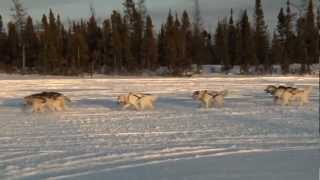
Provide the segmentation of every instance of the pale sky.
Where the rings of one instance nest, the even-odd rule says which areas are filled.
[[[55,13],[59,13],[63,21],[67,22],[67,19],[74,19],[87,18],[90,14],[89,6],[92,3],[96,11],[97,16],[104,18],[109,16],[113,9],[120,10],[122,13],[122,0],[20,0],[27,9],[28,13],[36,20],[40,20],[42,14],[46,13],[46,15],[51,7]],[[253,14],[252,9],[253,9],[255,0],[199,0],[201,8],[204,25],[207,28],[212,29],[216,24],[219,19],[221,19],[229,14],[231,8],[235,9],[235,15],[237,16],[241,10],[248,9],[250,17]],[[148,12],[153,18],[157,27],[164,21],[170,8],[173,12],[177,11],[180,15],[181,11],[185,9],[188,10],[191,16],[193,4],[193,0],[146,0]],[[286,0],[262,0],[264,8],[265,17],[270,29],[272,30],[276,22],[277,15],[281,7],[284,7]],[[3,17],[4,21],[7,22],[10,18],[10,8],[12,5],[11,0],[0,0],[0,13]],[[297,4],[302,0],[290,0]]]

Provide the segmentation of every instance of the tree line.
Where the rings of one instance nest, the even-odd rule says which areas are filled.
[[[231,8],[230,16],[219,21],[214,33],[208,32],[201,24],[201,16],[199,6],[199,2],[195,0],[195,13],[192,21],[186,10],[181,15],[169,11],[166,21],[156,34],[152,17],[148,15],[144,0],[123,0],[123,13],[115,10],[111,13],[111,16],[99,23],[92,7],[89,19],[70,22],[67,27],[61,21],[60,14],[55,14],[51,9],[48,15],[44,14],[41,19],[41,23],[34,24],[32,17],[28,16],[26,11],[18,0],[13,0],[13,19],[5,27],[0,14],[0,71],[10,73],[32,73],[62,75],[73,75],[101,73],[106,74],[138,74],[146,71],[153,72],[161,67],[166,67],[169,74],[180,75],[190,70],[193,64],[200,66],[205,64],[222,65],[224,72],[229,72],[233,67],[239,66],[242,74],[259,73],[263,74],[272,72],[272,65],[281,65],[282,73],[286,74],[290,72],[289,66],[294,63],[301,64],[300,73],[310,73],[310,64],[319,63],[320,47],[320,11],[315,12],[315,6],[312,0],[309,0],[307,9],[300,15],[294,14],[291,9],[291,5],[289,0],[285,8],[281,8],[277,17],[277,26],[275,31],[271,34],[265,21],[261,0],[256,0],[252,23],[250,22],[248,13],[245,9],[236,19]]]

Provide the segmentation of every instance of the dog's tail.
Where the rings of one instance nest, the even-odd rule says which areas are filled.
[[[63,96],[64,100],[70,103],[71,103],[71,99],[66,96]]]
[[[158,100],[158,96],[153,96],[155,95],[151,96],[151,100],[154,102]]]
[[[312,89],[312,86],[308,86],[304,88],[304,92],[308,94],[311,93]]]
[[[229,94],[228,90],[224,90],[224,91],[219,92],[219,94],[225,97],[226,96]]]

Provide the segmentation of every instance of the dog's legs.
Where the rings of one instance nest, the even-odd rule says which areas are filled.
[[[149,103],[143,103],[143,105],[141,107],[142,110],[152,109],[152,105]]]
[[[303,100],[305,104],[309,104],[310,103],[309,96],[310,95],[306,95],[304,98],[303,96]]]
[[[135,103],[133,105],[136,111],[137,110],[144,109],[140,107],[142,105],[138,106],[140,105]]]
[[[200,108],[204,108],[205,107],[205,103],[203,102],[201,102],[198,107]]]
[[[212,106],[212,101],[210,99],[207,103],[207,107],[205,108],[211,108]]]
[[[67,109],[65,105],[66,104],[62,104],[61,106],[61,110],[64,111]]]
[[[208,108],[209,108],[209,102],[207,101],[205,101],[205,106],[203,107]]]
[[[206,107],[206,103],[203,101],[202,100],[199,106],[199,108],[205,108]]]
[[[285,99],[286,98],[281,98],[279,99],[281,103],[279,103],[283,106],[285,106],[287,103]]]
[[[219,108],[222,108],[224,105],[224,101],[222,100],[219,102],[218,103]]]
[[[127,104],[123,106],[122,109],[124,110],[128,109],[131,105],[129,104]]]
[[[302,99],[299,104],[301,105],[299,106],[303,106],[304,105],[304,101]]]
[[[284,106],[288,105],[288,102],[284,99],[282,99],[282,106]]]
[[[62,111],[64,109],[62,107],[58,106],[54,109],[57,111]]]
[[[56,107],[55,107],[52,105],[47,105],[47,106],[50,110],[51,111],[53,112],[56,111]]]
[[[32,107],[32,113],[37,113],[38,112],[38,108],[34,107]]]
[[[300,102],[300,106],[302,106],[309,103],[309,102],[308,98],[304,96],[305,97],[301,97]]]
[[[38,106],[36,107],[34,112],[39,113],[39,112],[42,113],[44,112],[44,110],[43,106]]]
[[[282,95],[282,99],[283,105],[289,105],[289,102],[292,97],[289,93],[285,93]]]
[[[150,110],[154,110],[155,108],[152,102],[150,102],[149,104],[148,102],[148,107]]]
[[[217,107],[222,108],[224,105],[224,97],[219,96],[215,98],[215,102],[217,105]]]
[[[33,109],[34,110],[31,112],[36,113],[40,112],[40,107],[35,105],[34,103],[32,107]]]
[[[143,103],[139,103],[139,106],[136,106],[139,108],[135,110],[145,110],[146,109],[146,105]]]

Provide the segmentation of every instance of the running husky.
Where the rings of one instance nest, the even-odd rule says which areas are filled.
[[[272,95],[274,95],[277,90],[281,89],[285,90],[294,91],[298,89],[296,88],[285,86],[280,86],[276,87],[278,86],[269,85],[269,87],[268,85],[264,91],[269,94]]]
[[[277,89],[274,93],[274,97],[275,97],[280,100],[281,105],[289,105],[291,101],[292,102],[298,102],[300,106],[302,106],[309,103],[309,98],[312,91],[312,87],[310,86],[307,87],[303,89],[296,89],[292,90],[288,89]]]
[[[118,104],[120,104],[121,105],[123,109],[133,108],[136,110],[144,110],[149,109],[153,110],[155,108],[154,105],[157,99],[157,97],[150,94],[135,93],[131,93],[131,91],[128,95],[124,95],[118,96]]]
[[[279,104],[281,104],[281,99],[277,96],[275,96],[275,94],[278,90],[278,92],[281,91],[281,92],[284,91],[288,91],[293,92],[299,89],[287,86],[277,86],[279,87],[272,85],[270,85],[266,87],[264,91],[269,94],[273,96],[274,100],[274,103]]]
[[[27,105],[32,107],[32,111],[35,112],[44,112],[45,108],[47,108],[51,110],[52,111],[62,111],[66,109],[66,102],[71,102],[71,100],[67,97],[60,93],[54,92],[44,92],[36,94],[24,97],[25,103]]]
[[[274,97],[274,101],[278,104],[284,105],[288,105],[293,102],[298,102],[300,106],[302,106],[309,103],[309,97],[312,91],[312,87],[310,86],[309,86],[304,89],[300,89],[291,87],[281,86],[277,87],[272,85],[269,85],[264,91],[270,94]]]
[[[203,90],[201,91],[195,91],[192,95],[193,99],[198,100],[201,102],[200,108],[201,107],[206,108],[210,108],[213,106],[219,107],[223,107],[224,105],[224,97],[227,96],[228,92],[229,91],[223,90],[225,91],[213,91]]]

